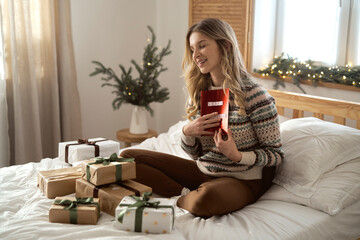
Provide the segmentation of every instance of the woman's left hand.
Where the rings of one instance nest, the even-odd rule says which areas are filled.
[[[228,132],[228,136],[227,140],[224,140],[222,137],[222,131],[220,128],[217,132],[216,130],[213,138],[216,146],[219,150],[222,153],[228,158],[233,161],[236,162],[237,162],[241,161],[242,155],[237,149],[234,139],[233,139],[231,130],[229,127]]]

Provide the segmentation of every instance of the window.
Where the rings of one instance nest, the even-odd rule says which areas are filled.
[[[276,56],[280,56],[283,52],[302,61],[311,60],[315,61],[322,65],[326,65],[330,66],[337,65],[343,66],[348,65],[360,65],[360,0],[256,0],[255,5],[254,34],[253,55],[252,68],[258,68],[265,67]]]

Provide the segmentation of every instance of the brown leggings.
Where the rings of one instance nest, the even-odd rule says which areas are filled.
[[[151,187],[153,192],[165,197],[170,197],[180,195],[183,187],[189,188],[191,192],[184,196],[180,197],[176,204],[180,207],[187,210],[195,216],[208,217],[229,213],[240,209],[247,205],[256,201],[264,191],[264,185],[262,180],[241,180],[229,177],[218,177],[216,178],[206,175],[199,170],[195,161],[190,160],[163,153],[153,151],[136,149],[129,149],[124,151],[120,154],[122,157],[135,158],[136,164],[136,181]]]

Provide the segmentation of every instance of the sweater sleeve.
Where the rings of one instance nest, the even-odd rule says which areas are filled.
[[[192,159],[196,159],[202,155],[202,149],[201,144],[199,139],[195,137],[185,136],[183,132],[181,138],[181,146],[182,148]]]
[[[275,166],[280,164],[284,158],[284,154],[282,148],[280,133],[280,127],[274,98],[268,94],[266,90],[258,86],[255,91],[250,91],[246,98],[246,102],[249,104],[246,110],[251,120],[253,128],[259,143],[257,147],[252,151],[242,152],[242,160],[238,163],[247,165],[264,166]]]

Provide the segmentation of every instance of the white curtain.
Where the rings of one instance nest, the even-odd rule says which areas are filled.
[[[9,153],[10,151],[9,145],[8,128],[7,114],[6,95],[6,87],[4,79],[0,79],[0,168],[3,167],[8,166],[10,163]]]
[[[46,157],[57,157],[58,142],[81,138],[81,125],[79,95],[77,88],[71,32],[70,19],[70,5],[69,0],[2,0],[1,5],[5,63],[6,93],[8,115],[10,147],[10,165],[38,161]]]
[[[4,51],[2,37],[2,29],[1,25],[2,21],[1,9],[0,10],[0,65],[0,168],[3,167],[8,166],[10,163],[10,157],[9,159],[10,150],[8,132],[8,125],[6,97],[6,86],[4,70]],[[1,5],[0,5],[0,9],[3,6]]]

